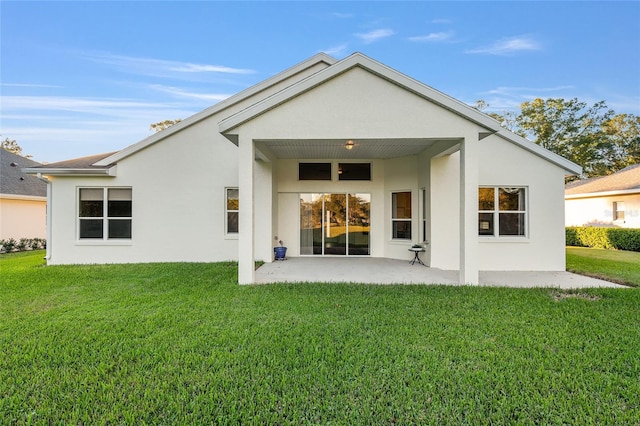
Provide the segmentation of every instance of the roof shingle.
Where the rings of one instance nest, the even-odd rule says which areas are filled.
[[[40,163],[12,153],[0,148],[0,193],[10,195],[40,196],[45,197],[47,192],[46,188],[47,184],[36,177],[28,175],[22,172],[22,168],[42,166]]]
[[[565,195],[574,195],[592,193],[616,191],[629,190],[637,189],[640,193],[640,164],[636,164],[627,167],[617,172],[607,176],[591,178],[572,182],[565,186]]]

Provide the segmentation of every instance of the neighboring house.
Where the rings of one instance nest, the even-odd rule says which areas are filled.
[[[635,164],[610,175],[571,182],[565,186],[565,222],[567,226],[612,226],[630,228],[640,228],[640,164]]]
[[[41,238],[46,238],[46,204],[47,184],[36,177],[23,173],[22,168],[40,166],[41,164],[0,148],[0,239]]]
[[[49,178],[52,222],[47,255],[50,264],[238,260],[238,283],[254,283],[254,261],[273,261],[273,246],[282,239],[288,247],[287,256],[363,256],[408,259],[411,244],[429,241],[424,259],[431,267],[460,271],[460,282],[477,284],[479,270],[565,270],[564,177],[582,172],[580,167],[500,127],[498,122],[471,107],[357,52],[340,61],[321,53],[117,153],[32,168],[28,170]]]

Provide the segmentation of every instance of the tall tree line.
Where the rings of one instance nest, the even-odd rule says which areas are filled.
[[[602,101],[590,105],[575,98],[568,100],[558,98],[538,99],[522,103],[520,112],[490,113],[488,114],[500,122],[502,126],[582,166],[583,170],[583,177],[591,177],[608,175],[631,165],[640,163],[640,117],[630,114],[617,114]],[[479,99],[474,107],[482,111],[490,106],[484,101]]]

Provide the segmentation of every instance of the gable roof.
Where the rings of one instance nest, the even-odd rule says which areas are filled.
[[[102,166],[114,163],[135,153],[167,137],[201,121],[242,101],[267,89],[285,80],[310,68],[322,63],[330,66],[337,60],[324,53],[319,53],[306,60],[295,65],[222,101],[206,109],[187,118],[172,126],[118,152],[97,162],[95,165]]]
[[[221,133],[226,133],[240,125],[272,109],[289,100],[322,84],[331,79],[356,67],[362,68],[437,104],[493,132],[497,132],[501,128],[498,122],[489,116],[455,99],[370,58],[362,53],[357,52],[313,75],[284,89],[277,93],[221,121],[219,128]]]
[[[25,167],[30,167],[39,166],[42,164],[37,162],[10,152],[0,148],[0,194],[5,195],[13,196],[46,197],[47,188],[47,184],[36,177],[25,174],[22,170]]]
[[[571,174],[579,174],[583,171],[580,166],[516,134],[501,127],[498,121],[474,108],[412,78],[405,75],[361,53],[356,52],[348,57],[330,66],[231,116],[219,122],[219,131],[233,142],[238,143],[232,131],[239,126],[320,85],[331,79],[356,67],[364,69],[423,98],[440,106],[486,129],[488,134],[495,134],[558,166]]]
[[[588,196],[609,195],[624,193],[640,193],[640,164],[636,164],[627,167],[617,172],[607,176],[598,177],[575,181],[570,183],[565,186],[565,195],[571,198],[576,198]]]
[[[581,167],[546,149],[501,127],[499,123],[491,117],[453,98],[360,53],[355,53],[339,61],[322,52],[278,74],[200,112],[172,126],[118,152],[55,163],[27,171],[31,173],[90,175],[103,174],[114,175],[117,162],[184,129],[210,117],[235,105],[319,64],[324,64],[328,66],[269,96],[261,98],[253,104],[223,119],[219,124],[219,131],[236,144],[232,132],[236,127],[341,74],[355,67],[359,67],[405,89],[488,130],[482,134],[494,134],[560,167],[571,174],[579,174],[583,171]],[[95,162],[89,163],[84,161],[95,157]]]

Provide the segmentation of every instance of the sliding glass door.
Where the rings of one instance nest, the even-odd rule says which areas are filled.
[[[369,255],[370,234],[370,194],[320,193],[300,194],[300,255]]]

